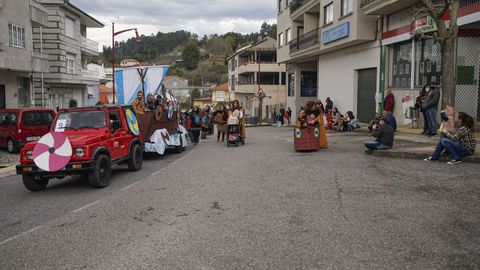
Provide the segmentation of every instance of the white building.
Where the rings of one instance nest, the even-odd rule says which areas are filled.
[[[33,94],[32,72],[49,72],[49,67],[48,56],[41,52],[41,47],[33,47],[33,29],[36,27],[45,27],[48,23],[48,13],[47,9],[36,1],[0,1],[0,43],[0,108],[30,107],[35,105],[35,98]]]
[[[377,108],[376,95],[378,91],[378,80],[380,60],[380,53],[376,32],[377,17],[367,15],[360,7],[360,1],[352,0],[297,0],[291,1],[279,0],[277,8],[278,62],[287,65],[289,89],[287,93],[287,105],[295,112],[309,100],[320,100],[324,103],[326,98],[330,97],[341,112],[352,111],[362,121],[367,121],[372,118]]]
[[[45,88],[43,92],[40,86],[41,73],[34,73],[35,87],[35,100],[37,105],[44,104],[45,107],[56,108],[67,108],[71,99],[76,100],[79,107],[91,105],[95,103],[95,91],[99,84],[98,72],[86,69],[91,57],[98,56],[99,52],[99,48],[98,43],[87,38],[87,28],[99,28],[104,26],[103,24],[66,0],[39,0],[48,11],[48,26],[41,28],[34,28],[34,34],[33,39],[34,45],[34,49],[42,48],[43,52],[48,55],[50,67],[49,73],[44,74]]]
[[[286,106],[286,71],[285,64],[277,64],[277,41],[269,37],[264,37],[245,47],[240,49],[228,59],[229,79],[229,101],[238,100],[248,115],[258,116],[259,100],[255,97],[261,89],[267,97],[263,101],[262,115],[260,119],[269,118],[274,108],[279,110],[281,106]]]

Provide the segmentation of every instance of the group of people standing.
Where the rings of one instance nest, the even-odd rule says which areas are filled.
[[[440,90],[435,82],[424,86],[421,90],[419,95],[416,100],[415,107],[421,111],[424,119],[424,125],[422,135],[433,136],[437,136],[437,119],[438,105],[440,98]]]
[[[284,126],[285,122],[287,122],[287,126],[290,126],[291,124],[292,111],[290,107],[288,107],[286,111],[283,106],[280,106],[280,108],[278,112],[277,111],[274,107],[271,118],[272,119],[272,123],[276,124],[278,128],[279,127]]]
[[[190,133],[191,140],[194,145],[199,144],[200,138],[206,139],[208,135],[214,135],[214,124],[217,124],[217,142],[224,142],[227,134],[227,124],[229,117],[234,116],[238,118],[239,120],[243,118],[243,113],[238,100],[234,100],[229,110],[225,105],[218,106],[216,110],[212,111],[211,107],[207,104],[202,111],[198,106],[195,106],[183,114],[183,118],[185,119],[185,124],[187,129]]]

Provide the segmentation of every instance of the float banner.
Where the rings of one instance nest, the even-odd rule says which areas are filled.
[[[148,94],[156,95],[160,90],[169,68],[169,66],[144,66],[142,67],[136,67],[120,69],[116,70],[115,72],[116,92],[118,104],[131,104],[136,97],[138,92],[142,91],[142,78],[141,74],[144,74],[144,89],[145,99]]]

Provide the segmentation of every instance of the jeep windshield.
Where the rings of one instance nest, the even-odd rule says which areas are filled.
[[[106,127],[106,115],[105,111],[99,111],[86,111],[64,112],[60,113],[57,118],[55,125],[55,131],[71,130],[90,129],[97,129]]]

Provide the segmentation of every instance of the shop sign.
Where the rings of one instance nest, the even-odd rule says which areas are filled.
[[[350,22],[346,22],[346,23],[340,25],[324,32],[323,31],[322,38],[323,44],[327,44],[344,38],[349,37],[350,31]]]
[[[435,21],[431,16],[426,16],[428,17],[421,18],[416,20],[415,23],[415,31],[418,31],[422,33],[425,33],[437,31],[437,27]]]

